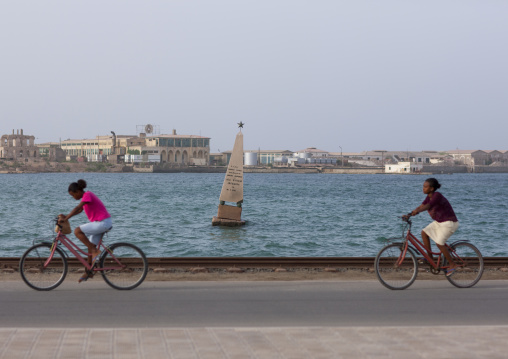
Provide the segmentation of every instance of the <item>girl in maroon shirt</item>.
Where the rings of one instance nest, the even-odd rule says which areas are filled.
[[[449,253],[445,245],[446,241],[458,229],[458,221],[452,207],[446,198],[441,193],[436,192],[442,185],[434,178],[428,178],[423,185],[423,193],[427,195],[421,205],[411,212],[412,217],[426,210],[434,221],[422,230],[421,234],[424,245],[430,257],[432,257],[430,238],[434,241],[449,263],[449,268],[446,273],[447,277],[453,274],[457,267]]]

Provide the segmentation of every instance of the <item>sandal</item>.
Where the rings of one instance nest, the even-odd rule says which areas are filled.
[[[448,269],[446,272],[446,277],[449,277],[454,274],[457,269],[458,268],[450,268],[452,269]]]
[[[91,278],[93,278],[94,274],[93,272],[91,273],[89,273],[88,271],[86,272],[79,278],[78,283],[80,283],[86,281]]]
[[[93,257],[91,264],[92,269],[96,263],[96,262],[99,258],[101,253],[97,254],[97,255]]]

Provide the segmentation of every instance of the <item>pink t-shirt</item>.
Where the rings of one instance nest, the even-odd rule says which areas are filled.
[[[83,208],[88,218],[91,222],[100,221],[111,217],[106,208],[102,202],[93,192],[87,191],[83,195],[81,202],[85,202]]]

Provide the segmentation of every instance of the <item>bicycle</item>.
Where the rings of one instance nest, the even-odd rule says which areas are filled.
[[[402,240],[402,242],[395,242],[387,245],[380,250],[375,259],[375,270],[377,277],[382,284],[386,287],[393,290],[399,290],[406,289],[415,282],[417,276],[419,264],[416,255],[419,254],[423,256],[422,260],[426,261],[429,265],[431,274],[438,275],[442,270],[446,272],[449,267],[445,258],[441,252],[432,252],[433,257],[437,255],[438,258],[436,262],[428,255],[427,251],[422,242],[415,237],[411,231],[412,222],[409,215],[401,217],[404,223],[401,237],[387,239],[390,240]],[[468,288],[474,286],[481,278],[484,268],[484,263],[483,258],[479,250],[472,244],[467,241],[461,240],[452,243],[446,246],[451,256],[458,267],[452,275],[445,277],[451,284],[459,288]]]
[[[43,241],[30,247],[21,257],[19,267],[22,279],[31,288],[41,291],[47,291],[57,288],[64,280],[68,272],[68,255],[62,246],[66,247],[85,267],[89,276],[99,271],[106,283],[113,288],[120,290],[129,290],[137,287],[145,280],[148,270],[148,263],[145,255],[141,249],[132,244],[121,242],[106,246],[103,242],[103,237],[109,230],[103,233],[98,246],[102,252],[94,265],[89,264],[86,258],[92,256],[81,249],[62,232],[62,228],[58,223],[58,217],[53,220],[58,228],[58,232],[52,241]]]

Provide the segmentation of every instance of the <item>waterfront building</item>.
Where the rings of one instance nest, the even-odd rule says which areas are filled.
[[[424,151],[420,152],[402,151],[380,151],[365,151],[356,153],[352,152],[336,153],[338,152],[329,153],[330,158],[331,157],[339,158],[341,156],[348,162],[368,166],[376,166],[383,165],[387,163],[412,162],[424,164],[428,164],[442,160],[443,155],[441,155],[434,151],[430,152]]]
[[[274,159],[277,157],[288,156],[288,157],[293,155],[293,152],[288,150],[265,150],[263,151],[258,151],[258,163],[261,165],[269,165],[275,163]]]
[[[284,157],[289,157],[293,156],[293,152],[288,150],[257,150],[248,150],[244,151],[244,160],[246,153],[257,153],[257,165],[273,165],[276,161],[276,159]],[[230,156],[231,158],[232,151],[225,151],[220,154],[216,154],[215,161],[219,162],[225,165],[229,164]],[[250,155],[246,155],[249,157]]]
[[[420,162],[410,162],[406,161],[402,162],[403,161],[393,164],[386,164],[385,167],[385,173],[391,173],[406,174],[417,173],[421,172],[423,168],[423,164]]]
[[[34,143],[35,137],[30,135],[23,135],[23,129],[19,130],[19,128],[16,133],[13,129],[12,135],[3,135],[0,140],[0,158],[4,159],[8,159],[18,161],[26,161],[35,159],[39,157],[39,151],[37,147]]]
[[[293,155],[293,152],[288,150],[265,150],[263,151],[259,150],[258,153],[258,163],[261,165],[268,165],[273,164],[276,157],[281,157],[285,156],[288,157]]]
[[[224,154],[222,153],[210,153],[209,158],[209,164],[213,166],[221,166],[225,165]]]
[[[507,151],[489,150],[485,150],[484,152],[488,154],[488,159],[487,164],[489,164],[489,165],[494,163],[501,164],[505,163],[506,161],[505,152]]]
[[[294,156],[302,158],[309,158],[311,157],[316,158],[320,158],[329,157],[329,153],[328,151],[320,150],[314,147],[310,147],[303,150],[297,151],[294,154]]]
[[[111,134],[113,135],[97,136],[93,139],[68,139],[61,142],[61,148],[65,151],[67,160],[82,158],[93,159],[96,161],[99,158],[107,158],[106,156],[114,154],[125,154],[126,148],[118,145],[118,142],[123,140],[125,141],[135,136],[118,136]]]
[[[112,131],[112,135],[98,136],[94,139],[70,140],[62,141],[61,146],[66,153],[68,159],[81,157],[85,157],[94,161],[107,158],[110,158],[110,162],[115,162],[125,160],[130,161],[130,157],[125,157],[125,155],[143,155],[150,156],[150,162],[154,162],[154,156],[158,156],[160,163],[180,164],[191,165],[207,165],[209,161],[210,138],[206,137],[191,135],[177,135],[174,129],[172,135],[158,135],[148,136],[144,133],[140,133],[139,136],[129,135],[117,135]]]
[[[508,163],[508,151],[506,150],[502,150],[499,152],[501,152],[503,160],[504,163]]]
[[[177,135],[176,130],[175,129],[171,135],[158,135],[146,137],[145,146],[145,151],[151,151],[147,153],[159,154],[162,162],[163,163],[193,165],[207,165],[210,160],[210,138],[196,135]]]
[[[472,167],[476,165],[486,165],[489,159],[489,156],[487,152],[480,150],[453,150],[451,151],[446,151],[446,153],[452,157],[456,164],[460,164]]]
[[[66,157],[66,153],[61,149],[60,143],[56,142],[47,142],[49,143],[37,144],[37,146],[39,153],[39,157],[46,160],[51,161],[65,161]]]

